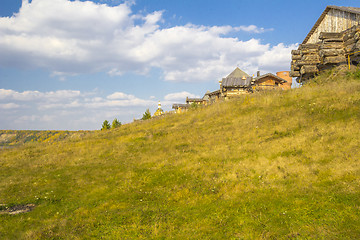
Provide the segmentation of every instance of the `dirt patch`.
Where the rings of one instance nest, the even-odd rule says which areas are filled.
[[[17,205],[9,207],[5,207],[7,206],[3,204],[0,204],[0,214],[17,215],[17,214],[26,213],[31,211],[35,208],[35,204]]]

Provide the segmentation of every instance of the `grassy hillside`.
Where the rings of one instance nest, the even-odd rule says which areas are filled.
[[[0,130],[0,148],[9,148],[25,144],[31,142],[40,142],[51,143],[63,140],[70,137],[71,138],[83,137],[83,136],[91,131],[34,131],[24,130],[20,131],[12,130]]]
[[[313,82],[299,89],[283,92],[264,92],[217,104],[178,115],[125,125],[118,129],[107,131],[97,131],[79,138],[69,138],[51,143],[32,143],[13,149],[0,150],[0,205],[0,223],[0,239],[222,239],[357,239],[360,235],[360,139],[360,72],[346,73],[333,71],[325,73]],[[15,215],[5,214],[7,208],[35,204],[32,212]]]

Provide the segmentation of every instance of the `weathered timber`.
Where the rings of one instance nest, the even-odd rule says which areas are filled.
[[[357,40],[353,38],[351,39],[350,39],[344,42],[344,45],[345,47],[353,44],[357,42]]]
[[[292,60],[298,60],[302,59],[302,56],[300,55],[292,55]]]
[[[355,44],[351,44],[353,45],[349,45],[345,47],[344,48],[346,53],[350,53],[350,52],[354,51],[355,48]]]
[[[301,75],[299,71],[291,71],[290,73],[290,77],[300,77]]]
[[[357,26],[354,26],[348,29],[343,32],[343,40],[346,41],[352,38],[353,38],[357,31],[358,32],[360,29],[360,25],[355,25]]]
[[[355,51],[359,51],[360,47],[360,41],[359,41],[355,44],[354,49]]]
[[[320,49],[341,49],[343,48],[343,44],[341,43],[323,43],[320,47]]]
[[[356,32],[354,36],[354,38],[355,40],[359,40],[360,38],[360,32]]]
[[[320,63],[320,60],[314,61],[309,61],[299,60],[295,63],[298,64],[296,65],[300,67],[304,65],[316,65]]]
[[[359,25],[355,25],[357,26],[354,26],[348,29],[343,32],[343,38],[344,42],[350,39],[354,38],[354,36],[356,33],[357,32],[360,30],[360,26]]]
[[[304,49],[302,50],[301,51],[301,55],[305,55],[306,53],[306,55],[309,54],[318,54],[318,49]]]
[[[306,44],[300,44],[297,50],[292,50],[291,55],[292,53],[291,69],[290,76],[297,78],[297,81],[306,81],[314,77],[319,72],[334,67],[335,65],[346,64],[347,62],[348,54],[350,57],[350,63],[355,65],[360,64],[360,22],[359,24],[341,32],[323,32],[315,34],[317,38],[310,41],[303,41],[310,43]]]
[[[292,50],[291,53],[293,55],[300,55],[301,53],[301,51],[299,50]]]
[[[300,72],[303,75],[307,73],[318,73],[319,71],[317,66],[313,65],[305,65],[301,67]]]
[[[319,43],[313,43],[309,44],[300,44],[298,49],[300,50],[307,49],[318,49],[320,45]]]
[[[319,61],[320,64],[320,56],[317,54],[312,54],[310,55],[303,55],[301,59],[301,60],[306,61]]]
[[[300,67],[296,65],[291,65],[291,71],[299,71],[300,69]]]
[[[330,39],[324,39],[323,41],[324,43],[333,42],[343,42],[342,38],[332,38]]]
[[[321,57],[324,58],[322,57],[333,56],[344,55],[345,53],[346,52],[342,49],[321,49],[319,52],[320,57]]]
[[[337,64],[346,62],[346,57],[344,56],[328,56],[330,57],[325,57],[323,61],[323,64]]]
[[[341,38],[342,41],[343,34],[340,32],[321,32],[319,36],[319,39],[323,40],[326,39],[330,39],[332,38],[337,39]]]
[[[353,31],[347,31],[349,32],[345,32],[343,36],[343,40],[344,42],[348,41],[348,40],[353,38],[355,34],[355,32]]]

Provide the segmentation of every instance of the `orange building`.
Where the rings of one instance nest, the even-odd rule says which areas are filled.
[[[290,71],[279,71],[281,72],[277,72],[276,75],[281,78],[287,81],[287,82],[279,86],[283,89],[286,90],[291,89],[292,83],[292,77],[290,77]]]
[[[285,89],[285,87],[283,87],[287,84],[287,80],[284,79],[278,76],[271,73],[268,73],[260,76],[259,71],[257,77],[253,79],[253,89],[256,90],[268,90],[280,88]]]

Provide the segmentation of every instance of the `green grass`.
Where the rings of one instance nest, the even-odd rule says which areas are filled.
[[[358,72],[346,73],[334,70],[324,73],[312,82],[299,89],[280,92],[265,92],[192,110],[186,113],[124,125],[118,129],[107,131],[94,131],[78,137],[50,142],[31,142],[12,149],[0,149],[0,203],[9,206],[35,203],[36,207],[32,212],[16,215],[0,215],[0,239],[236,239],[357,239],[360,235],[360,152],[360,81]]]

